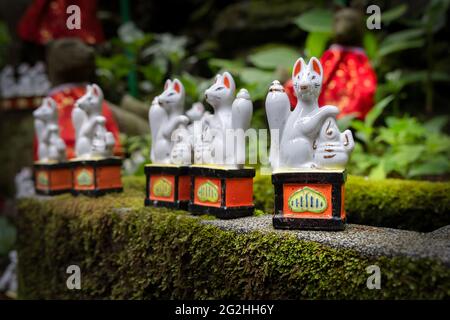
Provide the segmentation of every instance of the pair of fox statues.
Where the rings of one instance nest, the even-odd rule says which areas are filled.
[[[235,218],[253,214],[253,180],[256,169],[245,166],[246,147],[245,142],[245,132],[249,129],[253,111],[253,106],[249,92],[245,89],[240,89],[237,94],[234,79],[230,73],[224,72],[217,75],[214,82],[205,92],[205,99],[214,112],[206,112],[202,103],[198,102],[185,112],[185,90],[179,79],[167,80],[162,93],[153,99],[149,112],[149,120],[152,142],[150,157],[152,163],[145,166],[146,182],[146,205],[161,206],[188,210],[194,214],[211,214],[224,219]],[[269,157],[275,194],[273,224],[275,228],[288,229],[308,229],[341,230],[345,227],[344,186],[346,177],[345,166],[354,147],[354,141],[351,131],[340,132],[336,120],[339,110],[335,105],[318,106],[318,98],[321,92],[323,72],[320,61],[313,56],[307,64],[301,57],[295,62],[292,74],[293,85],[298,101],[295,108],[291,108],[288,97],[278,80],[271,84],[265,103],[265,108],[271,136]],[[87,93],[76,102],[72,117],[76,133],[76,158],[72,167],[72,186],[77,185],[79,191],[90,184],[85,180],[93,180],[94,190],[98,189],[95,180],[105,181],[104,171],[110,175],[110,171],[104,169],[109,165],[121,165],[111,156],[115,138],[105,128],[105,119],[101,114],[102,91],[96,84],[87,87]],[[39,164],[51,161],[65,164],[65,146],[58,134],[55,102],[46,97],[42,106],[34,112],[36,129],[39,142]],[[110,190],[118,191],[122,185],[110,185]],[[91,179],[85,173],[93,170]]]
[[[76,157],[67,162],[66,145],[59,132],[57,103],[50,97],[44,99],[40,107],[33,112],[35,130],[38,143],[38,161],[34,163],[35,179],[35,188],[38,194],[52,195],[67,192],[96,196],[109,192],[122,190],[121,173],[122,159],[113,156],[113,149],[115,142],[114,135],[105,128],[106,120],[102,113],[103,94],[101,88],[95,84],[87,86],[85,94],[76,101],[72,114],[72,121],[76,135],[75,147]]]

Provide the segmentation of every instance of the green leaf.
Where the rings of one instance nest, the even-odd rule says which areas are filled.
[[[292,68],[293,65],[300,55],[299,51],[292,47],[281,45],[268,45],[256,49],[254,53],[248,56],[248,58],[251,63],[257,67],[265,69],[269,69],[273,70],[280,66],[288,69]]]
[[[442,131],[442,130],[448,122],[449,118],[449,116],[445,115],[443,116],[438,116],[433,118],[425,123],[424,126],[427,130],[434,133],[438,133]]]
[[[381,19],[382,23],[387,24],[401,17],[407,11],[408,7],[406,4],[402,4],[398,6],[386,11],[382,12],[381,17]]]
[[[310,32],[319,32],[332,33],[332,27],[333,15],[331,11],[323,9],[313,9],[306,12],[295,18],[293,22],[300,28],[305,31]]]
[[[417,40],[410,40],[402,42],[397,42],[385,44],[383,42],[380,46],[379,52],[378,53],[380,57],[382,57],[388,55],[392,53],[409,49],[418,48],[423,47],[425,43],[424,39],[421,39]]]
[[[442,156],[431,159],[425,163],[415,166],[409,171],[408,176],[411,177],[415,177],[427,175],[438,175],[447,173],[450,171],[450,167],[448,159],[444,156]]]
[[[331,33],[319,32],[310,32],[307,37],[306,40],[305,51],[307,56],[310,57],[320,57],[325,50],[328,42],[331,37]]]
[[[8,222],[6,218],[2,217],[0,217],[0,256],[4,256],[5,255],[11,250],[12,250],[16,237],[16,231],[14,227]]]
[[[375,167],[370,171],[369,178],[375,180],[385,179],[386,178],[386,174],[384,160],[381,160],[377,166]]]
[[[243,82],[248,83],[264,83],[268,88],[273,78],[273,72],[264,71],[256,68],[247,67],[247,68],[242,69],[241,73],[240,74],[240,78]]]
[[[385,37],[383,41],[384,46],[385,45],[395,43],[408,41],[413,40],[419,40],[424,34],[424,29],[420,28],[416,28],[412,29],[408,29],[397,32],[392,33]]]
[[[393,95],[389,95],[377,103],[375,105],[372,109],[366,116],[365,121],[365,125],[371,127],[372,127],[377,118],[381,115],[383,111],[389,104],[394,98],[394,96]]]
[[[232,60],[213,58],[208,60],[208,64],[210,68],[217,72],[221,70],[225,70],[230,72],[233,73],[239,73],[245,66],[242,60]]]
[[[378,48],[378,40],[374,34],[375,33],[369,32],[365,32],[363,38],[363,45],[366,52],[369,58],[372,59],[377,56]]]

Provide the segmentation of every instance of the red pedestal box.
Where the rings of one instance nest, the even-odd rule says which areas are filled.
[[[35,162],[33,167],[34,169],[34,177],[35,189],[37,194],[46,195],[54,195],[72,191],[72,178],[71,167],[68,162],[54,163]]]
[[[145,206],[149,206],[164,207],[178,209],[187,210],[190,197],[190,184],[189,167],[185,166],[149,164],[145,166],[146,184],[146,191]]]
[[[273,227],[279,229],[299,229],[322,230],[344,230],[346,220],[344,206],[344,184],[346,179],[346,175],[345,171],[314,171],[302,172],[298,172],[277,172],[272,175],[272,181],[275,191],[275,214],[273,220]]]
[[[191,193],[189,205],[189,211],[194,214],[211,214],[222,219],[229,219],[252,215],[254,211],[253,196],[253,179],[255,172],[254,168],[230,169],[217,167],[197,166],[190,166],[191,182]]]
[[[122,192],[123,188],[121,178],[121,174],[122,158],[112,157],[111,158],[93,159],[74,159],[70,161],[72,170],[73,187],[71,192],[75,195],[82,194],[90,196],[99,196],[111,192]]]

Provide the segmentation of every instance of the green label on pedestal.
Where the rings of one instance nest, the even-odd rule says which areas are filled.
[[[170,181],[164,178],[160,178],[158,179],[157,179],[153,186],[152,190],[154,195],[158,197],[170,197],[172,193],[172,185]]]
[[[323,194],[311,188],[307,187],[302,187],[304,188],[298,190],[291,194],[289,198],[288,203],[289,207],[292,212],[297,212],[301,213],[304,212],[321,213],[325,211],[328,207],[327,200]]]
[[[76,178],[79,186],[91,186],[93,183],[93,177],[92,173],[88,170],[84,169],[82,169],[78,174]]]
[[[199,187],[197,191],[197,195],[199,200],[203,202],[209,202],[214,203],[218,201],[219,199],[219,195],[218,188],[215,184],[210,181],[207,181],[202,184]]]
[[[39,185],[44,186],[48,186],[49,184],[49,182],[48,173],[44,171],[39,171],[37,175],[37,181]]]

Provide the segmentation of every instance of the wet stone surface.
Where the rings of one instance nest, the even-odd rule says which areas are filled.
[[[450,226],[444,227],[429,233],[423,233],[397,229],[374,227],[361,225],[347,224],[345,231],[316,231],[294,230],[277,230],[272,227],[272,215],[262,215],[264,216],[251,217],[229,220],[202,220],[202,223],[214,225],[224,230],[234,231],[240,233],[246,233],[256,231],[267,233],[289,234],[296,236],[299,240],[314,241],[334,248],[347,249],[351,249],[365,256],[386,256],[390,257],[399,256],[404,256],[412,258],[429,258],[441,261],[450,267]]]

